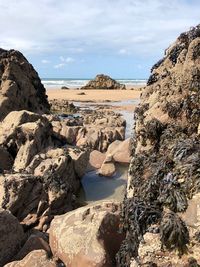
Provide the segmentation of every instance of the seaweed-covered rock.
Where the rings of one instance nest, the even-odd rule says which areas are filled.
[[[7,51],[7,50],[0,49],[0,106],[0,121],[10,112],[16,110],[22,110],[24,109],[41,114],[44,113],[48,113],[50,107],[48,103],[46,94],[45,93],[45,89],[37,73],[32,66],[27,60],[19,51],[11,50]]]
[[[175,43],[168,48],[163,59],[153,66],[151,75],[146,86],[143,90],[141,98],[141,102],[135,111],[135,134],[132,147],[132,158],[129,170],[129,175],[127,193],[121,216],[122,220],[122,229],[126,234],[126,239],[117,256],[118,260],[119,266],[130,266],[130,261],[131,257],[135,257],[136,262],[140,255],[139,246],[146,246],[140,242],[145,234],[150,231],[153,226],[161,233],[161,241],[165,248],[169,250],[178,249],[180,255],[186,251],[189,240],[189,225],[176,215],[177,211],[184,220],[184,216],[179,213],[184,213],[190,206],[189,199],[197,194],[200,190],[200,144],[199,135],[200,111],[200,55],[199,51],[200,43],[200,24],[198,26],[179,36]],[[189,251],[187,256],[184,255],[185,264],[183,260],[180,266],[187,266],[186,263],[192,255]],[[159,261],[155,260],[155,252],[151,259],[152,262],[161,266]],[[174,260],[169,258],[169,262],[174,266],[178,266]],[[145,263],[148,258],[144,256],[141,263]],[[139,242],[134,242],[135,237],[139,238]],[[165,256],[169,252],[163,252]],[[167,207],[169,212],[165,213]],[[135,246],[134,250],[130,249]],[[195,246],[194,250],[197,251]]]
[[[123,90],[126,89],[125,85],[119,83],[110,77],[106,75],[100,74],[96,76],[94,80],[89,81],[86,85],[81,88],[81,89],[86,90],[91,89],[89,90],[100,89],[109,89],[107,90],[115,89],[119,89]]]

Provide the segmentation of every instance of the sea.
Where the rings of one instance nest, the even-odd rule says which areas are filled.
[[[87,84],[91,79],[79,78],[80,79],[64,78],[46,78],[42,79],[42,82],[46,88],[59,88],[63,86],[65,86],[71,88],[79,88]],[[127,86],[145,86],[147,81],[146,79],[115,79],[120,83],[124,84]]]

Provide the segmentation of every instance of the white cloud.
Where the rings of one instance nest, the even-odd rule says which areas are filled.
[[[125,49],[123,48],[119,50],[118,53],[122,55],[127,55],[128,53],[129,52]]]
[[[68,57],[66,58],[62,56],[60,56],[60,60],[63,62],[67,63],[71,63],[75,61],[75,59],[71,57]]]
[[[44,64],[49,64],[50,62],[50,60],[49,60],[44,59],[40,61]]]
[[[58,69],[62,68],[67,65],[64,63],[60,63],[53,66],[55,67],[53,68]]]
[[[69,52],[73,54],[82,53],[112,53],[125,54],[125,51],[133,55],[156,54],[168,46],[176,37],[181,32],[196,24],[200,21],[200,1],[194,0],[190,1],[184,0],[125,0],[81,0],[77,1],[67,0],[19,0],[21,1],[13,0],[6,1],[0,0],[1,14],[1,38],[0,45],[4,48],[14,48],[26,53],[60,53],[65,54]],[[65,58],[65,63],[72,63],[72,58]]]

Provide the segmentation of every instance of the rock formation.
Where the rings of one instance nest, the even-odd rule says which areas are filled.
[[[92,111],[88,111],[87,113],[83,113],[81,117],[76,119],[70,118],[66,118],[62,120],[53,118],[51,122],[53,126],[53,131],[55,136],[58,136],[59,140],[61,137],[63,141],[69,143],[67,144],[76,145],[79,147],[83,147],[101,151],[101,152],[105,152],[111,143],[116,140],[124,140],[125,136],[125,132],[126,122],[120,114],[115,114],[114,112],[106,111],[108,112]]]
[[[89,90],[100,89],[111,90],[116,89],[116,90],[120,89],[122,90],[126,89],[125,85],[119,83],[110,77],[106,75],[100,74],[96,76],[94,80],[89,81],[86,85],[81,88],[83,90]]]
[[[72,114],[77,112],[78,110],[78,108],[74,106],[74,104],[67,101],[68,100],[61,99],[63,100],[51,99],[53,100],[49,100],[49,101],[51,108],[52,113],[57,113],[61,115],[64,114]]]
[[[105,201],[102,203],[98,203],[88,206],[80,208],[76,210],[60,216],[57,216],[52,222],[50,230],[50,245],[54,256],[62,260],[66,266],[75,267],[111,267],[116,266],[115,255],[119,248],[124,236],[118,232],[119,226],[119,203],[114,203],[109,201]]]
[[[46,231],[49,226],[50,222],[54,215],[61,214],[73,209],[74,205],[75,197],[80,187],[80,181],[87,167],[89,156],[88,151],[73,147],[67,146],[60,148],[57,146],[68,145],[57,135],[55,136],[52,125],[46,116],[44,116],[23,110],[10,112],[0,124],[0,142],[1,150],[8,161],[1,163],[2,173],[0,177],[0,206],[12,212],[18,219],[21,222],[28,227],[32,225],[37,225],[38,229]]]
[[[17,51],[13,50],[5,51],[7,50],[0,49],[0,121],[11,111],[24,109],[41,114],[49,112],[49,105],[45,93],[45,89],[41,82],[41,81],[33,67],[21,53]]]
[[[123,229],[126,235],[126,239],[117,255],[118,265],[123,267],[130,266],[131,258],[135,259],[131,266],[137,266],[138,260],[143,266],[199,266],[200,260],[198,251],[199,243],[194,240],[194,236],[199,236],[199,223],[194,227],[183,221],[184,215],[190,205],[190,199],[195,197],[199,191],[200,175],[199,169],[200,153],[199,127],[200,121],[200,25],[187,32],[181,34],[176,41],[166,50],[164,58],[154,65],[146,87],[143,91],[140,105],[135,109],[135,136],[132,149],[132,158],[129,171],[129,182],[125,201],[121,216]],[[151,250],[149,259],[147,251],[149,246],[141,242],[151,231],[151,245],[154,246],[159,231],[160,237],[159,249]],[[188,248],[189,239],[193,240],[186,256],[185,252]],[[184,254],[182,258],[177,259],[174,249],[177,249],[180,257]],[[165,249],[162,253],[161,248]]]

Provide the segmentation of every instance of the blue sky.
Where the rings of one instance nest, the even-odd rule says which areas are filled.
[[[49,77],[66,78],[70,77],[79,78],[89,78],[93,77],[98,73],[103,73],[108,74],[115,78],[144,78],[148,77],[151,66],[159,59],[163,56],[164,51],[176,38],[180,33],[200,23],[200,0],[194,0],[79,0],[0,0],[1,18],[1,30],[0,47],[7,49],[13,48],[21,51],[34,66],[42,78]]]

